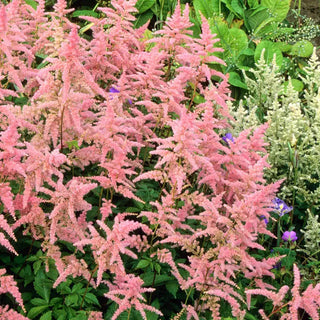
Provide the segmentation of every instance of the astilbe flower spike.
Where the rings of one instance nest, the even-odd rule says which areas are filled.
[[[115,278],[114,284],[108,282],[109,292],[105,296],[114,301],[119,305],[119,307],[114,314],[111,320],[116,320],[119,315],[126,310],[130,310],[134,306],[135,308],[141,315],[144,320],[147,320],[146,314],[144,310],[148,310],[162,316],[162,313],[154,307],[151,306],[144,303],[146,299],[143,297],[143,293],[152,292],[156,289],[152,288],[142,288],[143,280],[131,274],[125,274],[125,275],[118,273]],[[123,298],[118,297],[122,296]]]

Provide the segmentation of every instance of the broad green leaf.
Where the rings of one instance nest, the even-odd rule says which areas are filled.
[[[250,30],[251,30],[255,31],[266,19],[270,18],[270,16],[267,9],[260,6],[259,5],[258,9],[250,9],[245,11],[245,21],[246,27]]]
[[[229,83],[234,86],[237,87],[244,88],[242,89],[247,89],[247,86],[242,80],[238,73],[234,72],[230,72],[229,75]]]
[[[277,42],[275,43],[279,49],[283,52],[289,52],[291,49],[292,47],[293,46],[289,44],[284,42]]]
[[[27,315],[28,318],[32,319],[36,317],[42,313],[46,310],[48,309],[48,305],[44,305],[46,306],[37,306],[30,309]]]
[[[150,10],[148,10],[143,13],[138,15],[134,23],[134,27],[137,28],[138,28],[142,26],[148,22],[153,16],[155,14]]]
[[[271,64],[275,55],[275,59],[277,66],[281,67],[283,59],[283,57],[281,51],[277,46],[277,45],[270,41],[262,41],[257,45],[254,58],[257,63],[260,59],[262,54],[263,49],[264,51],[264,58],[267,64]]]
[[[77,10],[72,13],[73,18],[74,17],[85,16],[90,16],[98,18],[99,17],[99,13],[96,12],[91,10]]]
[[[314,47],[313,46],[311,42],[306,40],[302,40],[297,42],[292,46],[290,53],[293,55],[301,57],[308,57],[312,55]]]
[[[270,14],[274,17],[277,22],[282,22],[286,17],[290,8],[290,0],[261,0],[261,5],[268,8],[270,12]]]
[[[303,90],[304,86],[303,82],[299,80],[295,79],[291,79],[290,82],[291,80],[291,84],[293,88],[293,89],[299,92],[301,92]],[[283,84],[284,88],[284,91],[285,93],[289,84],[289,81],[285,81]]]
[[[135,7],[137,8],[140,14],[143,13],[152,7],[156,2],[156,0],[138,0],[136,3]]]
[[[206,19],[208,19],[212,17],[215,14],[219,13],[219,0],[194,0],[193,3],[198,21],[201,22],[201,16],[199,12],[201,12]]]
[[[225,50],[230,50],[235,57],[242,53],[242,51],[246,49],[248,46],[248,39],[246,34],[243,30],[236,28],[231,28],[228,33],[227,40],[227,45],[225,46]]]

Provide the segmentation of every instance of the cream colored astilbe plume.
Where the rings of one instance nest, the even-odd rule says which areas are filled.
[[[236,125],[232,133],[236,134],[245,128],[254,127],[263,122],[268,122],[269,127],[266,133],[266,140],[269,144],[267,150],[269,154],[268,161],[271,167],[264,172],[268,181],[275,181],[282,178],[286,179],[278,196],[293,201],[297,196],[300,201],[316,207],[320,205],[320,188],[318,183],[320,171],[320,143],[319,139],[320,127],[320,93],[318,87],[320,80],[320,64],[314,51],[309,61],[308,65],[304,70],[306,75],[301,78],[305,86],[302,96],[293,87],[291,78],[285,86],[285,78],[280,73],[274,59],[271,65],[267,64],[262,55],[254,70],[250,70],[254,76],[253,80],[245,74],[245,80],[248,87],[248,93],[244,101],[240,102],[239,106],[233,106],[232,114],[236,120]]]

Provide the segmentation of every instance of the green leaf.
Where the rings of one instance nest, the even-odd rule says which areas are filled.
[[[173,280],[173,276],[163,275],[156,275],[154,283],[153,282],[154,277],[154,273],[153,272],[149,272],[144,274],[140,277],[142,278],[144,282],[144,286],[151,286],[152,284],[156,287],[164,284],[169,281]]]
[[[52,311],[49,311],[47,312],[41,316],[40,320],[51,320],[52,318]]]
[[[257,45],[254,58],[257,63],[260,59],[262,54],[263,49],[264,51],[264,58],[267,64],[271,64],[275,55],[276,60],[276,64],[280,67],[281,67],[283,59],[283,57],[280,49],[273,42],[269,41],[262,41]]]
[[[143,269],[149,266],[151,261],[143,259],[139,261],[135,269]]]
[[[92,293],[87,293],[85,296],[84,301],[85,299],[85,302],[92,304],[94,304],[100,306],[100,304],[96,296]]]
[[[299,80],[295,79],[292,79],[290,80],[292,85],[293,89],[299,92],[301,92],[303,90],[304,86],[303,82]],[[290,81],[285,81],[283,84],[284,88],[284,92],[286,92],[289,82]]]
[[[32,319],[36,317],[42,313],[46,310],[48,309],[48,305],[44,306],[37,306],[30,309],[27,315],[28,318]]]
[[[308,57],[312,55],[314,48],[311,42],[306,40],[302,40],[297,42],[292,46],[290,53],[293,55],[301,57]]]
[[[248,46],[248,39],[246,34],[243,30],[236,28],[232,28],[228,30],[227,36],[224,40],[226,41],[221,43],[222,44],[225,50],[228,51],[235,57],[239,56]]]
[[[142,26],[148,22],[153,16],[155,14],[150,10],[148,10],[143,13],[138,15],[134,23],[134,28],[138,28]]]
[[[264,21],[270,17],[270,16],[267,9],[260,6],[259,5],[258,9],[250,9],[245,11],[245,21],[246,27],[250,30],[256,30]]]
[[[96,12],[91,10],[77,10],[72,13],[72,17],[86,16],[90,16],[98,18],[99,17],[99,13]]]
[[[79,283],[75,284],[72,288],[71,292],[74,293],[75,293],[79,291],[83,288],[83,284]]]
[[[278,22],[282,22],[286,17],[290,8],[290,4],[291,0],[261,0],[261,5],[268,8],[270,13],[275,19]]]
[[[36,1],[32,0],[25,0],[25,3],[29,5],[35,10],[37,9],[38,3]]]
[[[167,282],[165,285],[168,292],[175,298],[177,298],[177,292],[179,288],[179,285],[177,281],[176,280],[172,280],[172,281]]]
[[[140,14],[143,13],[149,9],[154,5],[155,5],[156,1],[157,0],[138,0],[136,3],[135,7],[137,8]]]
[[[49,303],[50,299],[50,294],[53,283],[54,282],[46,278],[44,278],[40,276],[42,273],[39,272],[36,277],[35,281],[34,282],[34,288],[37,293],[46,301]]]
[[[35,298],[30,301],[33,305],[38,306],[46,306],[48,305],[47,301],[43,300],[45,299],[37,298]]]
[[[238,73],[234,72],[230,72],[229,75],[229,83],[234,86],[237,87],[239,87],[244,89],[248,89],[247,86],[242,80]]]
[[[68,306],[76,306],[79,302],[79,295],[74,293],[69,295],[65,298],[65,304]]]
[[[199,22],[201,22],[201,18],[200,11],[206,19],[211,18],[214,14],[215,13],[219,13],[219,1],[221,0],[194,0],[193,3],[193,7],[194,5],[196,15]]]

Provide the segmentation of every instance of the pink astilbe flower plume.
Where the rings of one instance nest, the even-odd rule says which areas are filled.
[[[105,296],[114,301],[120,306],[113,315],[111,320],[115,320],[124,310],[129,310],[133,307],[139,312],[144,320],[147,320],[145,310],[150,311],[162,316],[162,313],[154,307],[151,306],[144,303],[146,300],[142,293],[151,292],[155,290],[152,288],[142,288],[143,282],[140,278],[135,276],[131,274],[122,274],[120,273],[115,276],[114,284],[108,282],[109,292]]]

